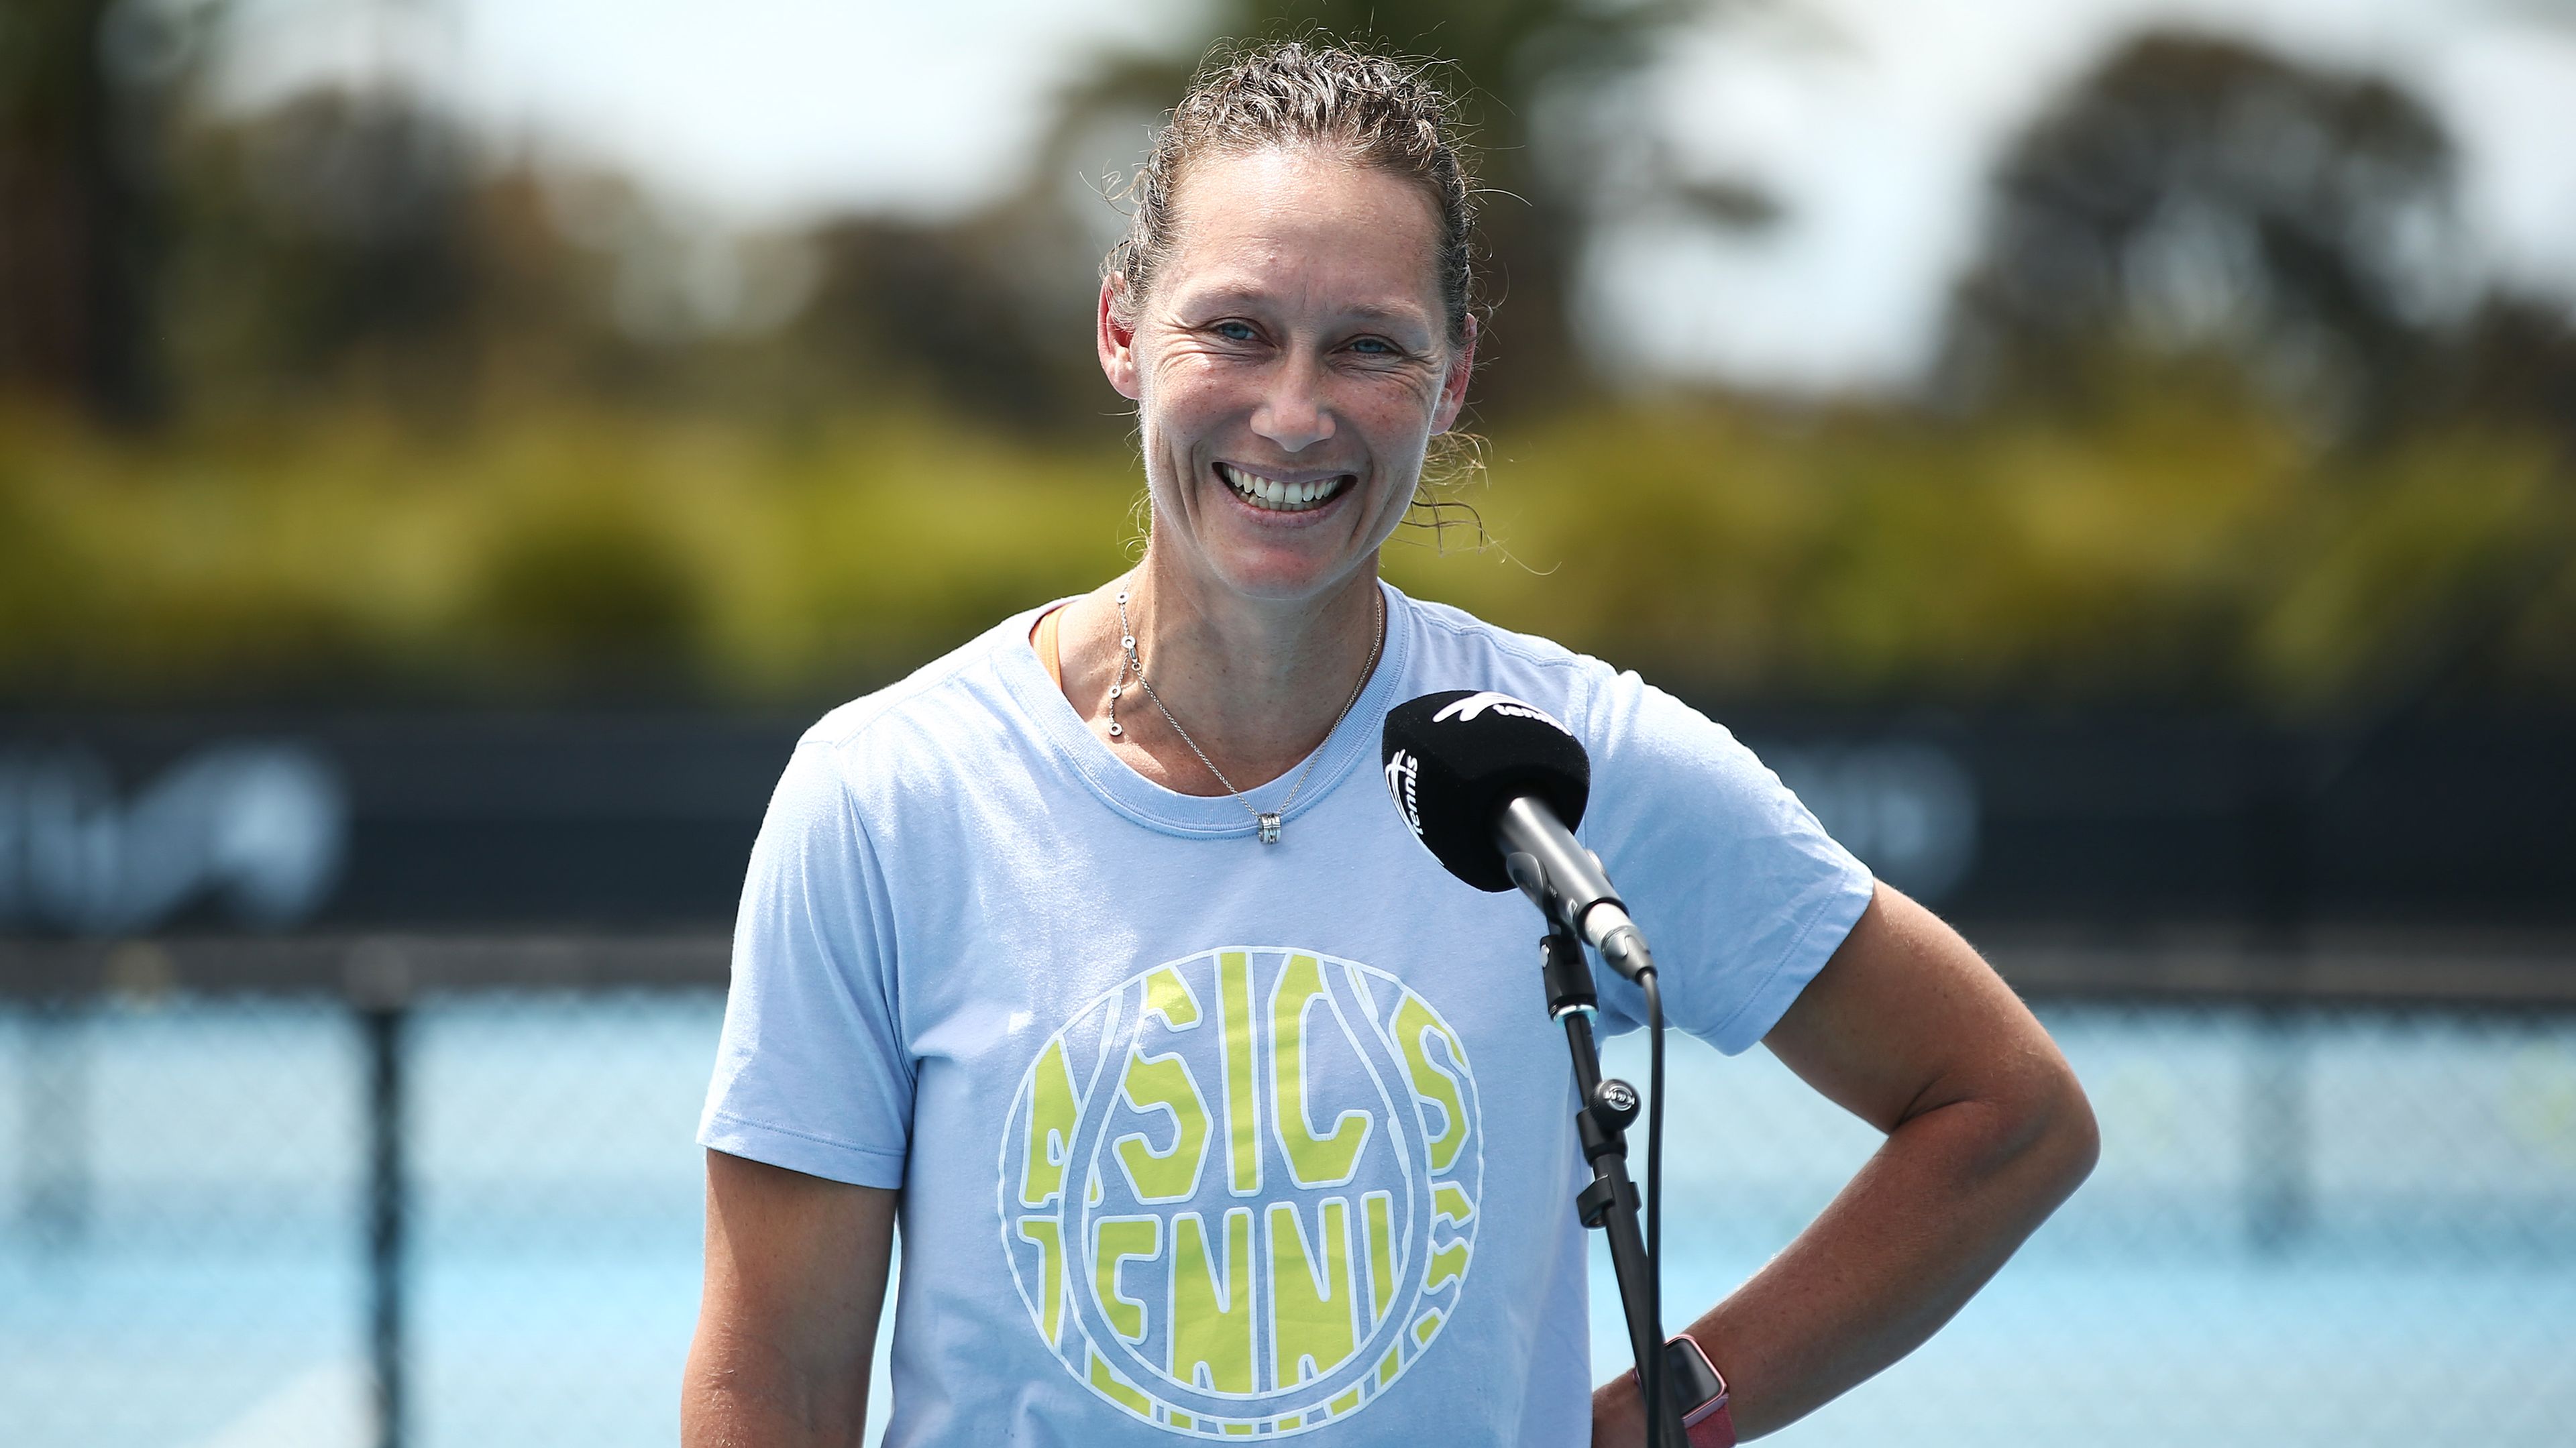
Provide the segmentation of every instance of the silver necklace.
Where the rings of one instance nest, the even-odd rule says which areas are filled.
[[[1281,839],[1283,815],[1294,801],[1321,754],[1321,745],[1310,755],[1277,811],[1260,811],[1227,778],[1164,703],[1145,674],[1128,617],[1129,589],[1123,586],[1115,596],[1120,622],[1122,658],[1120,673],[1108,692],[1110,720],[1107,731],[1113,739],[1125,737],[1116,712],[1130,671],[1171,727],[1214,777],[1255,819],[1261,844],[1275,844]],[[1379,656],[1384,634],[1384,596],[1381,590],[1376,598],[1375,622],[1369,654],[1351,693],[1328,730],[1326,739],[1336,730],[1365,689]]]

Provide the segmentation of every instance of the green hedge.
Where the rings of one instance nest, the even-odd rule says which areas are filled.
[[[1499,546],[1398,544],[1387,565],[1400,584],[1701,689],[1778,700],[2157,700],[2307,711],[2356,704],[2466,658],[2477,688],[2569,700],[2576,686],[2576,494],[2544,438],[2476,429],[2423,437],[2369,458],[2323,458],[2288,425],[2225,394],[2167,386],[2082,421],[2006,417],[1952,424],[1901,413],[1796,414],[1702,401],[1595,411],[1496,435],[1486,476],[1458,487]],[[23,702],[193,702],[252,699],[541,701],[634,696],[807,705],[870,688],[1015,608],[1104,579],[1131,555],[1138,479],[1113,421],[1089,451],[999,441],[925,413],[857,415],[820,429],[771,433],[702,420],[556,411],[478,420],[450,431],[338,414],[123,442],[25,410],[0,414],[0,691]]]

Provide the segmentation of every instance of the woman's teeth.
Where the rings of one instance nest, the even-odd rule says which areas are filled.
[[[1221,477],[1241,496],[1258,507],[1276,511],[1305,511],[1322,505],[1338,493],[1349,476],[1303,483],[1284,483],[1247,472],[1223,463],[1215,465]]]

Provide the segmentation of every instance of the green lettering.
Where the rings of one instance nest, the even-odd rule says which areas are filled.
[[[1256,1195],[1260,1189],[1261,1167],[1256,1104],[1255,1029],[1248,955],[1235,951],[1219,957],[1219,992],[1224,1034],[1224,1090],[1231,1149],[1231,1188],[1236,1195]]]
[[[1424,1282],[1424,1291],[1432,1291],[1452,1280],[1463,1276],[1467,1268],[1471,1248],[1462,1242],[1432,1253],[1427,1264]]]
[[[1095,1296],[1113,1330],[1130,1342],[1142,1341],[1146,1334],[1145,1302],[1119,1292],[1120,1265],[1129,1258],[1151,1259],[1160,1252],[1160,1217],[1101,1218],[1093,1226],[1093,1259]]]
[[[1194,1193],[1208,1146],[1209,1118],[1195,1081],[1182,1058],[1177,1053],[1157,1056],[1131,1055],[1122,1080],[1122,1095],[1138,1111],[1169,1110],[1177,1127],[1171,1148],[1156,1153],[1141,1132],[1119,1139],[1115,1152],[1136,1198],[1142,1202],[1171,1202],[1184,1200]]]
[[[1363,1228],[1366,1238],[1366,1254],[1372,1289],[1372,1321],[1382,1320],[1394,1294],[1399,1267],[1396,1256],[1397,1248],[1391,1224],[1391,1194],[1380,1190],[1363,1196]]]
[[[1469,1130],[1456,1078],[1430,1060],[1423,1038],[1436,1033],[1446,1046],[1451,1060],[1463,1067],[1466,1059],[1459,1042],[1418,997],[1408,993],[1395,1016],[1395,1033],[1413,1089],[1420,1098],[1440,1107],[1445,1121],[1438,1135],[1429,1142],[1429,1156],[1434,1171],[1446,1171],[1464,1144]]]
[[[1089,1380],[1092,1386],[1140,1417],[1151,1418],[1152,1404],[1150,1399],[1115,1375],[1106,1362],[1094,1351],[1089,1356]]]
[[[1288,1202],[1271,1203],[1267,1215],[1274,1379],[1281,1387],[1330,1373],[1356,1352],[1357,1340],[1353,1320],[1346,1203],[1333,1197],[1323,1202],[1317,1253],[1309,1250],[1300,1213]]]
[[[1254,1391],[1254,1312],[1251,1269],[1253,1216],[1249,1209],[1237,1207],[1224,1213],[1224,1260],[1221,1273],[1210,1264],[1202,1216],[1193,1212],[1175,1219],[1169,1371],[1180,1382],[1198,1384],[1204,1367],[1204,1387],[1217,1392],[1248,1393]]]
[[[1146,1013],[1162,1016],[1168,1028],[1176,1031],[1191,1028],[1198,1022],[1200,1011],[1194,995],[1176,971],[1167,966],[1155,970],[1146,981]]]
[[[1311,1129],[1306,1102],[1303,1039],[1306,1016],[1325,992],[1316,958],[1300,954],[1289,959],[1274,992],[1271,1011],[1274,1123],[1296,1184],[1310,1188],[1343,1184],[1350,1180],[1372,1124],[1369,1115],[1360,1111],[1341,1112],[1330,1134],[1319,1137]]]
[[[1041,1281],[1044,1300],[1040,1308],[1043,1334],[1050,1347],[1058,1343],[1061,1323],[1063,1263],[1059,1223],[1053,1218],[1030,1217],[1021,1219],[1018,1230],[1021,1239],[1039,1246],[1041,1253]]]
[[[1079,1109],[1061,1037],[1048,1041],[1032,1073],[1031,1104],[1024,1156],[1022,1205],[1037,1208],[1061,1195],[1066,1153],[1079,1121]]]

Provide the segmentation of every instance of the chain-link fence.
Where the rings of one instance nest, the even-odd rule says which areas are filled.
[[[506,988],[493,979],[616,977],[518,962],[398,993],[371,967],[347,973],[348,989],[228,994],[174,985],[151,953],[110,960],[104,988],[0,995],[0,1440],[25,1448],[353,1448],[381,1443],[385,1403],[410,1448],[670,1443],[699,1270],[700,1162],[690,1137],[721,1015],[720,943],[702,942],[693,968],[626,973],[657,987]],[[2040,997],[2041,1010],[2089,1085],[2104,1128],[2103,1162],[2088,1186],[1962,1315],[1912,1359],[1783,1436],[1790,1443],[2565,1444],[2576,1410],[2576,1013],[2561,1007],[2094,1002]],[[1690,1045],[1673,1053],[1665,1298],[1676,1321],[1755,1269],[1824,1204],[1875,1140],[1758,1051],[1732,1061]],[[1625,1364],[1607,1265],[1595,1272],[1595,1363],[1604,1375]],[[1611,1047],[1611,1067],[1644,1079],[1633,1037]]]

